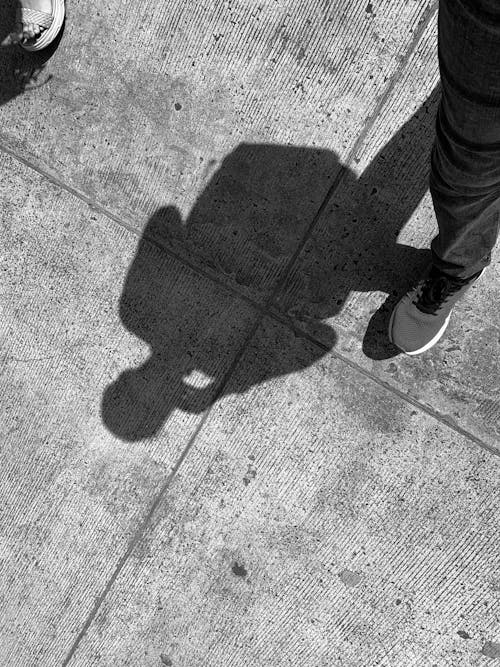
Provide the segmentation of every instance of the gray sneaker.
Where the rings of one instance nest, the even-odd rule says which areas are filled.
[[[448,325],[453,307],[459,299],[463,297],[468,288],[478,279],[482,271],[467,279],[452,278],[433,267],[422,278],[415,287],[408,292],[399,302],[394,309],[389,324],[389,337],[390,341],[408,355],[417,355],[429,349],[437,343],[444,333]]]

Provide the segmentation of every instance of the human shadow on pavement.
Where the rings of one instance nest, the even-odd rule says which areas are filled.
[[[429,260],[429,252],[398,244],[397,237],[428,189],[428,165],[434,134],[435,113],[440,92],[437,87],[426,102],[379,152],[361,176],[342,166],[334,152],[294,146],[242,144],[227,156],[212,175],[185,221],[174,206],[160,207],[147,223],[125,280],[119,306],[120,317],[127,330],[150,346],[149,358],[122,372],[104,391],[101,408],[103,422],[117,437],[130,442],[154,436],[160,431],[174,409],[200,414],[227,392],[244,394],[253,384],[301,370],[315,362],[335,346],[337,337],[332,327],[321,320],[338,315],[352,292],[382,291],[388,295],[385,305],[370,317],[363,346],[366,356],[384,360],[398,353],[387,341],[387,322],[392,305]],[[232,376],[230,390],[223,384],[229,363],[223,361],[227,349],[231,358],[245,338],[238,330],[237,316],[220,303],[221,288],[191,271],[163,251],[166,247],[186,258],[195,266],[212,268],[228,282],[262,305],[269,305],[278,284],[285,282],[277,306],[296,321],[313,321],[322,346],[310,346],[311,351],[299,361],[293,351],[280,350],[279,362],[269,364],[266,377]],[[310,240],[301,258],[302,269],[288,286],[284,273],[319,208],[328,188],[342,168],[344,175],[327,208],[321,232]]]
[[[53,42],[45,49],[41,51],[31,52],[24,49],[18,45],[0,46],[0,106],[16,97],[28,91],[45,85],[50,81],[51,75],[45,72],[46,64],[57,49],[64,32],[64,26]],[[17,4],[16,0],[7,0],[0,2],[0,44],[14,30]]]

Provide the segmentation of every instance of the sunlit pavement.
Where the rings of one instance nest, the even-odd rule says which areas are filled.
[[[483,666],[500,658],[498,543],[500,448],[498,256],[455,311],[447,334],[436,347],[419,357],[405,357],[387,342],[386,329],[392,307],[429,260],[427,248],[437,229],[426,182],[439,91],[435,2],[264,1],[95,3],[69,1],[64,34],[48,53],[33,54],[16,47],[0,51],[1,165],[0,398],[2,612],[0,636],[0,663],[6,667],[220,667]],[[1,39],[12,26],[15,6],[0,8]]]

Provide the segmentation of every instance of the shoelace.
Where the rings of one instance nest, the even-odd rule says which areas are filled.
[[[446,299],[462,288],[468,281],[464,281],[446,276],[442,274],[437,276],[431,274],[425,281],[414,303],[422,312],[435,315],[437,311],[442,306]]]

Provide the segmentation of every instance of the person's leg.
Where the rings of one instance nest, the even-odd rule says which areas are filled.
[[[431,159],[430,189],[440,233],[432,242],[433,264],[445,274],[466,279],[489,264],[491,251],[497,239],[500,215],[500,2],[496,0],[440,0],[438,52],[442,87],[442,96],[436,123],[436,136]]]
[[[432,243],[432,269],[395,307],[389,325],[389,339],[407,354],[418,354],[432,347],[442,336],[448,324],[453,307],[488,264],[497,238],[500,218],[500,0],[439,0],[438,47],[442,94],[436,124],[436,136],[431,158],[430,188],[439,231]]]

